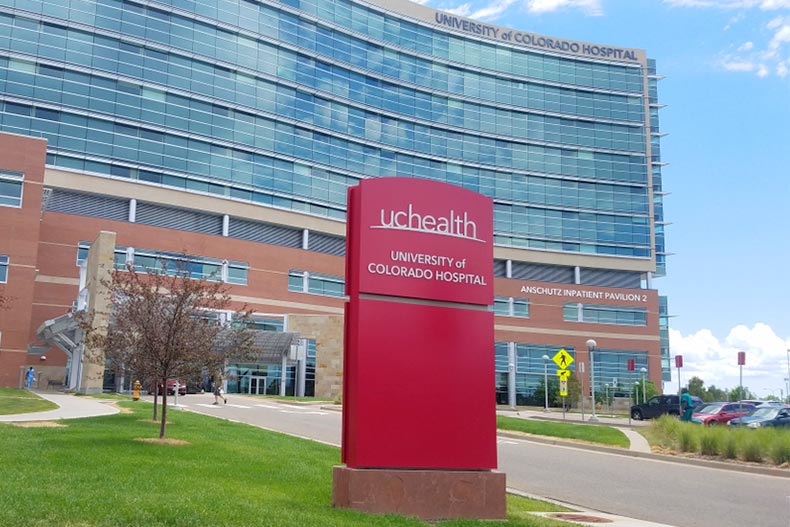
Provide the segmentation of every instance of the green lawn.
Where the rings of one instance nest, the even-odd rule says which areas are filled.
[[[27,413],[47,411],[57,409],[57,405],[41,398],[37,395],[29,391],[9,388],[0,388],[0,415],[5,415]]]
[[[630,440],[618,429],[606,426],[586,425],[530,419],[524,419],[501,416],[497,416],[497,429],[502,430],[507,430],[557,438],[578,440],[610,446],[629,448]]]
[[[332,466],[340,463],[338,448],[184,411],[169,411],[168,438],[185,444],[158,444],[138,440],[158,437],[158,425],[150,422],[151,404],[123,402],[119,405],[132,411],[111,416],[62,421],[62,427],[22,427],[0,423],[0,442],[9,447],[0,450],[0,464],[3,468],[0,480],[0,525],[87,527],[98,526],[182,527],[225,526],[339,526],[392,527],[425,525],[414,519],[366,514],[331,507]],[[508,499],[508,520],[497,525],[527,527],[557,527],[569,524],[535,517],[528,510],[561,510],[553,505],[512,497]],[[479,521],[447,521],[442,526],[484,526],[492,523]]]

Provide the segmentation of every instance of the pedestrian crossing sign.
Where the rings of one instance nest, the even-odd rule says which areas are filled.
[[[553,360],[561,369],[565,369],[569,367],[574,361],[573,357],[563,348],[554,355]]]

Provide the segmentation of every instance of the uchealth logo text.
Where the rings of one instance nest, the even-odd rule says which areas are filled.
[[[412,203],[404,210],[390,210],[380,209],[380,224],[371,226],[370,228],[402,230],[461,238],[479,242],[484,242],[477,238],[477,226],[475,222],[470,220],[467,212],[458,213],[451,209],[447,215],[437,216],[415,211]]]

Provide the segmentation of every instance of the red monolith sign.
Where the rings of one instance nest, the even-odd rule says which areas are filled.
[[[448,509],[425,514],[399,502],[396,510],[374,507],[354,507],[375,512],[410,512],[424,518],[459,517],[504,517],[504,474],[490,472],[497,467],[493,343],[493,314],[488,308],[493,302],[493,208],[491,199],[460,187],[423,179],[380,178],[365,180],[349,190],[347,232],[345,333],[342,460],[350,470],[364,469],[399,485],[426,472],[434,478],[440,473],[466,487],[475,478],[492,476],[487,492],[501,484],[503,493],[468,501],[495,505],[496,511],[464,513],[448,489]],[[345,480],[355,475],[335,473],[335,503],[355,502],[345,494],[354,486]],[[441,508],[442,496],[431,498]]]

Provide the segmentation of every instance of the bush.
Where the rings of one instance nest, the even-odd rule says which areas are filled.
[[[753,433],[745,437],[741,447],[741,459],[745,461],[758,462],[762,462],[764,456],[763,449],[763,445],[757,433]]]
[[[771,461],[777,465],[790,464],[790,432],[782,430],[775,430],[773,436],[773,440],[770,444],[769,455]]]
[[[726,434],[722,442],[721,449],[721,456],[727,459],[736,459],[739,451],[739,443],[738,439],[742,436],[741,431],[731,430],[727,431],[731,433]]]
[[[699,438],[699,450],[700,454],[708,456],[719,456],[721,452],[721,447],[726,436],[728,436],[730,431],[719,427],[712,428],[704,428],[700,431]]]
[[[697,442],[696,437],[696,430],[690,425],[684,425],[679,428],[677,436],[678,444],[678,450],[682,452],[693,452],[697,450],[696,447]]]

